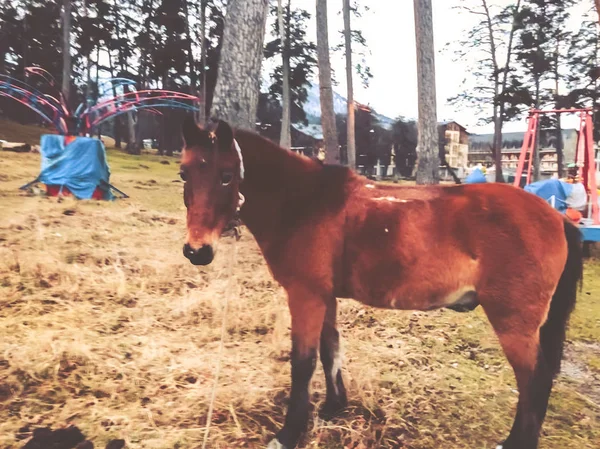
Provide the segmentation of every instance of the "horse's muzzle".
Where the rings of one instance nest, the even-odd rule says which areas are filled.
[[[214,251],[212,245],[204,245],[198,249],[193,249],[189,244],[185,244],[183,248],[183,253],[186,258],[194,265],[208,265],[213,261],[214,257]]]

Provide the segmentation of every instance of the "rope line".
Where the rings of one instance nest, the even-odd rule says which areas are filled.
[[[235,241],[233,241],[231,253],[231,258],[229,266],[229,281],[223,309],[223,315],[221,327],[221,335],[214,381],[208,411],[206,423],[206,428],[203,442],[202,449],[206,449],[209,436],[214,406],[221,368],[221,364],[224,347],[224,342],[226,334],[228,306],[230,298],[233,296],[235,283],[234,272],[235,264],[237,257],[237,245]]]

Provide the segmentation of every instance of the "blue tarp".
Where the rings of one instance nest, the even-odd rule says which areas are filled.
[[[476,183],[486,183],[487,181],[486,177],[485,176],[482,171],[478,168],[477,168],[473,170],[473,171],[465,180],[466,185],[467,184]]]
[[[105,191],[105,199],[112,199],[113,197],[108,187],[110,172],[103,143],[97,139],[85,137],[78,137],[72,142],[65,146],[65,137],[60,135],[42,135],[41,140],[41,171],[38,181],[48,185],[55,185],[68,188],[77,199],[90,199],[96,188],[98,187]]]
[[[566,202],[567,198],[571,193],[573,189],[573,185],[556,179],[551,179],[535,182],[524,187],[525,191],[532,193],[550,202],[551,197],[555,196],[555,208],[560,212],[565,213],[567,206]]]

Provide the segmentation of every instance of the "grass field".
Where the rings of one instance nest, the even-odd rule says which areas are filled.
[[[203,442],[209,399],[213,390],[226,295],[233,293],[226,316],[226,335],[208,448],[261,448],[282,423],[289,384],[289,318],[284,293],[272,279],[253,238],[245,231],[240,242],[225,240],[213,265],[205,268],[194,267],[180,254],[186,229],[177,159],[147,155],[130,156],[110,150],[111,182],[132,198],[110,202],[64,200],[26,195],[17,188],[38,175],[39,155],[0,152],[0,448],[20,448],[32,427],[75,424],[100,448],[111,438],[124,438],[130,448],[200,448]],[[376,311],[347,300],[341,302],[340,319],[345,359],[344,374],[351,404],[345,415],[329,423],[314,419],[303,447],[332,449],[413,448],[492,448],[509,433],[517,398],[513,375],[481,310],[466,315],[447,311],[423,313]],[[540,449],[597,449],[600,445],[600,262],[587,262],[584,287],[570,328],[567,358],[552,395]],[[316,409],[323,401],[325,388],[323,374],[319,367],[312,383],[312,401]]]

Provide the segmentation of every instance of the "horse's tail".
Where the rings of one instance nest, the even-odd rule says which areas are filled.
[[[555,292],[552,298],[547,319],[540,331],[540,340],[541,350],[548,367],[554,378],[560,370],[567,325],[571,313],[575,306],[578,288],[581,284],[583,276],[583,252],[580,232],[577,226],[565,219],[565,235],[568,247],[568,257],[562,274]]]

